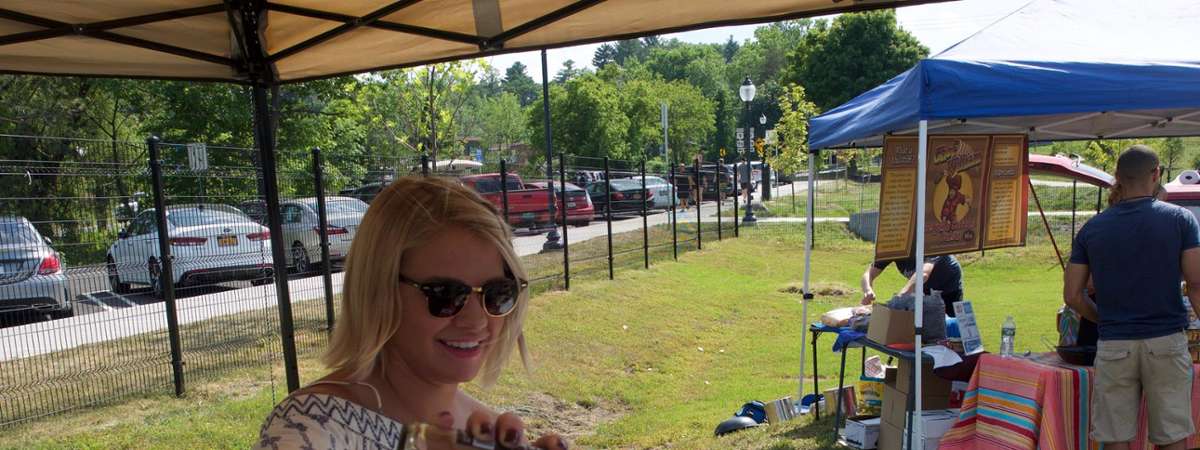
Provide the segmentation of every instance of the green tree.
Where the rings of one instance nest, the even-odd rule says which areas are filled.
[[[526,72],[526,66],[519,61],[513,63],[506,71],[502,85],[505,92],[509,92],[515,94],[523,107],[527,106],[540,96],[540,87]]]
[[[815,104],[822,110],[833,108],[905,71],[928,54],[928,50],[911,34],[898,26],[894,10],[842,14],[830,23],[821,20],[806,33],[802,42],[789,57],[789,81],[801,84]]]
[[[626,139],[629,128],[629,119],[621,109],[620,93],[615,85],[606,81],[595,75],[589,74],[571,80],[562,85],[552,85],[550,90],[552,135],[555,150],[576,155],[596,157],[608,156],[619,159],[631,158],[630,147]],[[543,111],[539,108],[528,108],[527,140],[536,150],[530,164],[534,164],[544,152]]]
[[[592,62],[592,66],[598,69],[602,69],[605,65],[616,62],[617,51],[615,46],[610,43],[604,43],[595,50]]]
[[[498,96],[486,99],[481,108],[482,124],[482,131],[481,135],[486,148],[496,148],[504,158],[511,156],[507,152],[511,145],[526,136],[526,118],[516,96],[510,93],[504,93]]]
[[[1181,163],[1184,155],[1185,147],[1182,138],[1173,137],[1164,139],[1162,145],[1159,149],[1160,158],[1162,163],[1166,170],[1166,174],[1164,174],[1164,181],[1171,180],[1177,164]]]
[[[794,84],[788,86],[786,93],[778,98],[779,109],[782,113],[776,127],[779,150],[778,155],[767,158],[768,163],[775,169],[782,173],[797,173],[803,171],[809,155],[808,148],[808,119],[818,113],[815,105],[807,100],[804,88]]]
[[[562,83],[581,75],[587,71],[583,68],[576,68],[574,60],[568,59],[563,62],[563,68],[559,70],[554,79],[554,82],[558,83]]]

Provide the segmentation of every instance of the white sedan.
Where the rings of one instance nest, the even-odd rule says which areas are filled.
[[[173,263],[172,278],[176,286],[182,286],[238,280],[249,280],[256,285],[272,281],[272,261],[269,230],[234,207],[215,204],[189,204],[168,207],[166,213],[168,238]],[[129,292],[130,284],[149,285],[156,296],[162,296],[159,238],[154,208],[139,213],[126,229],[120,231],[118,240],[110,247],[107,257],[107,271],[112,291],[119,293]]]
[[[671,194],[673,186],[662,177],[648,175],[645,178],[645,185],[647,190],[652,194],[651,201],[647,206],[650,209],[662,209],[667,210],[672,207]],[[626,179],[635,181],[641,184],[641,176],[635,176],[626,178]],[[675,198],[675,205],[679,204],[678,198]]]
[[[311,262],[322,260],[320,245],[318,206],[316,198],[304,198],[281,203],[281,218],[284,242],[289,248],[289,267],[301,274],[316,269]],[[345,258],[357,229],[368,207],[367,203],[352,197],[333,196],[325,198],[330,260],[341,260]]]

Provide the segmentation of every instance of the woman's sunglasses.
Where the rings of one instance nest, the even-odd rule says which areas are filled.
[[[479,293],[485,310],[491,317],[504,317],[514,310],[520,294],[528,285],[527,281],[511,278],[507,278],[490,281],[482,286],[474,287],[457,280],[438,280],[422,283],[409,279],[401,274],[398,279],[403,283],[414,287],[421,291],[426,297],[430,314],[441,319],[456,316],[465,306],[472,293]]]

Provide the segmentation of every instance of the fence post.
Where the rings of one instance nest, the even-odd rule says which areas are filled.
[[[420,157],[421,172],[422,176],[429,176],[430,171],[428,155],[422,154]]]
[[[570,281],[570,276],[568,227],[567,221],[569,210],[567,207],[567,196],[565,172],[565,153],[559,153],[559,159],[560,165],[559,165],[561,208],[563,212],[563,229],[561,234],[563,249],[563,265],[564,289],[569,291]]]
[[[643,158],[640,166],[642,190],[642,207],[643,229],[643,241],[644,267],[649,270],[648,236],[648,211],[647,204],[649,200],[648,192],[646,188],[646,176],[645,159]]]
[[[678,181],[675,170],[675,165],[669,161],[669,172],[671,180],[671,217],[672,239],[673,259],[677,261],[678,257],[677,236],[677,206],[676,201],[678,193],[676,187]]]
[[[323,164],[320,147],[314,147],[312,151],[314,183],[317,205],[320,246],[322,261],[322,275],[324,288],[327,331],[331,334],[334,324],[333,292],[331,268],[332,265],[329,250],[327,213],[323,183]]]
[[[716,177],[717,217],[717,233],[718,241],[722,240],[722,227],[721,208],[724,197],[721,183],[724,173],[724,162],[723,158],[719,158],[716,170]]]
[[[611,181],[609,163],[609,157],[605,156],[603,161],[605,188],[605,215],[607,227],[607,254],[609,277],[610,281],[614,279],[613,262],[612,237],[612,210]]]
[[[168,233],[160,155],[159,150],[159,137],[153,136],[147,140],[149,151],[155,212],[157,239],[159,254],[159,270],[158,281],[164,302],[169,334],[169,344],[175,393],[176,397],[182,397],[185,391],[182,352],[173,277],[173,259],[171,252]]]
[[[734,195],[734,200],[733,204],[734,206],[733,215],[735,238],[740,237],[739,220],[740,216],[739,211],[739,201],[741,185],[739,183],[739,175],[740,169],[737,165],[737,159],[735,158],[733,173]]]
[[[700,171],[700,165],[699,160],[694,162],[693,169],[696,181],[695,186],[697,193],[698,193],[696,201],[696,213],[697,233],[696,237],[697,243],[697,250],[702,250],[702,224],[701,205],[703,200],[704,186],[703,177]]]
[[[501,207],[504,223],[508,226],[510,217],[509,214],[509,207],[507,185],[507,165],[506,160],[502,159],[500,161],[500,173],[501,195]]]

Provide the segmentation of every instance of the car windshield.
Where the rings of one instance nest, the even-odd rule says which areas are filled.
[[[326,200],[325,204],[327,214],[354,213],[364,213],[369,205],[360,200],[352,199],[339,199],[337,200]],[[314,211],[317,211],[317,201],[310,201],[305,204]]]
[[[501,192],[501,184],[499,178],[484,178],[475,180],[475,187],[478,192],[483,193]],[[506,182],[507,186],[507,190],[511,191],[522,190],[521,184],[515,179],[509,178]]]
[[[23,222],[0,222],[0,245],[27,244],[34,244],[39,243],[39,238],[37,232],[30,226]]]
[[[247,216],[226,211],[221,211],[204,208],[188,208],[186,209],[171,210],[168,216],[168,221],[175,226],[198,226],[237,223],[245,222],[251,219]]]

